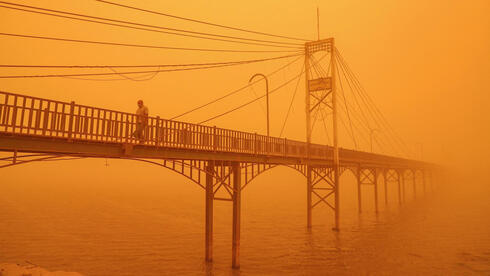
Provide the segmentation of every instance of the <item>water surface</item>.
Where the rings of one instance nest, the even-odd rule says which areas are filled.
[[[60,171],[72,169],[73,164],[34,164],[2,171],[4,175],[0,189],[0,262],[21,263],[27,261],[51,270],[75,271],[88,275],[240,275],[324,275],[329,274],[352,275],[473,275],[490,274],[490,230],[488,189],[438,188],[437,193],[430,194],[428,186],[424,197],[419,185],[417,198],[413,200],[413,191],[407,183],[406,203],[399,205],[395,185],[389,186],[387,206],[384,202],[383,185],[380,185],[380,212],[374,213],[372,187],[363,187],[363,213],[358,215],[354,177],[347,175],[342,177],[341,218],[341,232],[332,231],[334,213],[325,206],[315,208],[313,217],[314,225],[310,231],[305,226],[306,217],[305,180],[301,175],[287,168],[276,168],[261,175],[243,191],[241,258],[241,270],[231,270],[231,204],[227,202],[215,202],[214,263],[204,263],[204,190],[173,172],[124,161],[109,161],[109,168],[102,165],[102,161],[82,160],[76,162],[82,169],[70,178]],[[29,172],[30,166],[42,166],[43,170],[33,182]],[[139,175],[137,182],[129,168],[133,168]]]

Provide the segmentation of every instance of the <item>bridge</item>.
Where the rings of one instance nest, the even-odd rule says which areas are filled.
[[[412,183],[414,195],[418,184],[423,186],[423,192],[435,168],[433,164],[416,160],[382,154],[342,148],[338,147],[337,122],[337,69],[334,42],[334,38],[304,43],[305,65],[304,69],[306,89],[306,142],[185,122],[150,116],[144,131],[145,137],[142,142],[131,135],[136,130],[137,118],[135,114],[121,111],[6,92],[0,92],[0,151],[13,153],[0,168],[46,160],[63,160],[69,158],[116,158],[140,161],[160,166],[181,174],[204,190],[205,198],[205,261],[213,261],[213,204],[214,200],[229,201],[232,205],[232,267],[239,267],[241,192],[260,174],[277,166],[287,166],[304,175],[306,181],[307,213],[306,227],[312,227],[312,212],[322,204],[334,212],[335,230],[339,230],[339,176],[346,171],[351,171],[357,177],[359,213],[361,210],[361,185],[369,185],[374,188],[375,210],[378,211],[378,180],[382,178],[387,202],[389,184],[393,184],[398,192],[398,200],[400,204],[404,201],[406,182]],[[328,107],[332,112],[333,145],[311,143],[312,129],[312,111]],[[313,76],[310,69],[326,56],[330,68]],[[324,57],[317,59],[312,58],[318,52],[327,53]]]

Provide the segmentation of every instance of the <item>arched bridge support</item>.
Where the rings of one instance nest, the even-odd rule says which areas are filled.
[[[205,200],[205,260],[210,263],[213,259],[213,212],[215,200],[228,201],[232,203],[232,268],[239,268],[240,264],[239,260],[240,238],[241,212],[241,203],[242,179],[241,166],[239,162],[227,162],[207,161],[206,167]]]
[[[403,198],[405,202],[405,184],[408,180],[409,181],[412,183],[413,195],[414,200],[416,197],[417,192],[416,187],[416,177],[415,170],[410,168],[411,169],[407,169],[403,170],[403,176],[402,181],[403,179]]]
[[[385,187],[387,187],[388,183],[396,183],[398,187],[398,202],[401,206],[402,201],[402,197],[401,180],[401,174],[400,170],[394,169],[386,169],[385,172]],[[387,188],[385,188],[385,196],[387,193]],[[386,200],[387,203],[387,197],[385,200]]]
[[[414,171],[414,187],[418,184],[418,185],[422,185],[422,192],[424,196],[426,193],[426,177],[424,169],[418,169]],[[415,190],[416,192],[416,188],[414,188],[414,192]]]
[[[374,187],[374,196],[375,212],[378,213],[378,169],[374,167],[364,167],[359,165],[357,169],[357,175],[358,197],[358,205],[359,213],[363,212],[362,211],[362,194],[361,189],[362,185],[368,185]]]
[[[389,205],[388,204],[388,192],[387,175],[387,170],[388,169],[384,168],[380,170],[383,177],[384,191],[385,206]]]
[[[205,220],[205,260],[210,263],[213,258],[213,209],[215,200],[228,201],[232,203],[232,268],[240,268],[240,248],[241,226],[241,194],[244,188],[256,177],[262,173],[276,166],[275,164],[260,163],[238,162],[207,161],[205,166],[206,180],[205,188],[206,190],[205,202],[206,207]],[[301,165],[296,166],[291,167],[301,172],[304,170]]]

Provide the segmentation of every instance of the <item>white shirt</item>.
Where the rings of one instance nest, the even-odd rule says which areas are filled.
[[[147,107],[143,105],[143,106],[139,108],[136,110],[137,120],[139,122],[144,122],[146,117],[148,116],[149,112],[148,108]]]

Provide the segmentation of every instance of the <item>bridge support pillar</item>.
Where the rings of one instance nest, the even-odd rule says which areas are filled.
[[[388,205],[388,194],[387,181],[388,183],[387,178],[387,174],[386,169],[383,169],[382,174],[383,172],[384,191],[385,201],[385,205]]]
[[[412,174],[413,190],[413,198],[416,199],[416,183],[417,185],[416,176],[416,171],[412,170],[411,170]]]
[[[401,176],[400,180],[401,178],[402,192],[402,202],[406,202],[406,192],[405,183],[406,181],[405,176],[405,172],[406,171],[402,170]]]
[[[397,189],[398,191],[398,201],[400,205],[402,203],[401,198],[402,200],[401,191],[402,193],[401,188],[400,174],[401,176],[400,170],[393,169],[387,168],[388,169],[384,169],[384,175],[385,195],[385,203],[388,204],[388,183],[396,183],[398,187]]]
[[[312,169],[308,164],[306,169],[306,173],[307,195],[307,228],[311,228],[312,226],[312,179]]]
[[[403,174],[401,170],[397,170],[397,176],[398,192],[398,201],[400,206],[402,203],[402,188],[401,181],[402,183]]]
[[[357,191],[358,199],[358,210],[360,214],[362,211],[362,206],[361,189],[361,169],[358,165],[357,172],[357,187],[358,193]]]
[[[333,210],[335,214],[335,223],[332,230],[337,231],[339,228],[339,214],[338,210],[339,205],[338,190],[338,177],[335,176],[336,172],[334,167],[319,167],[307,166],[306,172],[307,180],[307,227],[311,229],[312,221],[312,213],[314,208],[321,204],[325,205]]]
[[[375,212],[378,213],[378,173],[376,168],[372,170],[372,172],[374,180],[373,185],[374,183],[374,194],[375,208]]]
[[[241,170],[239,162],[233,162],[232,166],[233,174],[233,208],[232,231],[232,268],[239,268],[240,266],[239,256],[240,242],[240,232],[241,210]]]
[[[213,191],[214,169],[214,161],[208,161],[206,168],[206,184],[205,189],[206,187],[205,196],[205,259],[208,263],[212,261],[213,249],[213,207],[214,195]]]
[[[374,195],[375,211],[378,212],[378,184],[377,186],[378,179],[378,175],[377,168],[366,168],[358,167],[358,172],[357,176],[358,184],[358,198],[359,212],[361,213],[362,209],[361,204],[362,206],[361,197],[361,186],[364,185],[369,185],[373,186],[374,190]]]
[[[424,197],[426,194],[426,174],[424,170],[422,170],[422,177],[423,191]]]
[[[434,176],[432,171],[429,171],[429,175],[428,173],[429,179],[430,190],[431,196],[434,192],[434,188],[433,186],[434,180]]]
[[[340,169],[338,164],[334,164],[334,172],[333,170],[334,176],[334,194],[335,198],[334,199],[335,225],[333,229],[335,231],[339,231],[340,229],[340,198],[339,193],[340,173]]]

